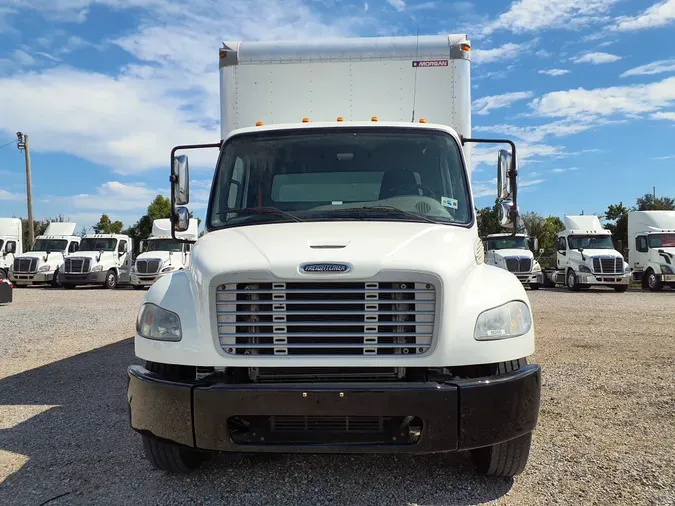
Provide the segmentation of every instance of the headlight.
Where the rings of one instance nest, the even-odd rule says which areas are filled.
[[[592,273],[592,272],[589,267],[588,267],[585,265],[579,265],[579,272],[588,273]]]
[[[138,334],[146,338],[167,341],[180,341],[182,337],[182,333],[180,319],[177,314],[150,303],[146,303],[140,308],[137,319],[136,329]]]
[[[537,272],[541,271],[541,267],[539,263],[537,262],[534,263],[533,272]]]
[[[166,267],[161,270],[162,273],[170,272],[176,269],[176,267],[174,266],[168,266],[170,267]]]
[[[521,301],[511,301],[501,306],[484,311],[477,318],[474,334],[475,339],[484,341],[511,338],[520,336],[525,334],[532,328],[532,320],[530,311],[527,305]]]
[[[97,272],[102,271],[103,266],[101,265],[95,265],[91,270],[91,272]]]
[[[664,274],[674,274],[675,272],[671,266],[665,265],[660,265],[661,273]]]
[[[38,272],[46,272],[50,270],[50,265],[48,264],[46,264],[42,266],[38,269]]]

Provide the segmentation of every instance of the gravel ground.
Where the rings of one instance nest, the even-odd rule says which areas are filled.
[[[229,461],[220,457],[189,477],[171,477],[152,469],[142,456],[139,437],[128,428],[125,366],[134,362],[132,333],[138,303],[144,292],[125,290],[80,289],[72,291],[32,288],[15,291],[15,302],[0,309],[0,504],[37,506],[59,495],[48,504],[277,504],[281,505],[362,504],[372,505],[525,504],[675,504],[675,291],[656,294],[631,291],[621,294],[600,289],[575,293],[559,290],[529,292],[536,312],[537,350],[533,360],[543,366],[542,405],[528,468],[514,480],[492,480],[475,477],[466,455],[434,456],[248,456]]]

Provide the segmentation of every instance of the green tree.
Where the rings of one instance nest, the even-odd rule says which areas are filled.
[[[638,197],[636,202],[637,210],[641,211],[654,210],[675,210],[675,199],[668,197],[661,197],[655,198],[653,194],[646,194],[642,197]]]
[[[62,215],[55,216],[57,217],[40,220],[33,220],[33,224],[34,238],[44,234],[47,228],[51,222],[61,223],[70,221],[70,219],[65,217]],[[22,224],[22,233],[23,249],[26,251],[30,249],[33,245],[29,243],[29,226],[27,218],[21,218]]]
[[[628,232],[627,230],[629,209],[624,206],[621,201],[619,204],[609,205],[606,212],[601,216],[609,222],[604,224],[605,228],[611,231],[615,245],[619,247],[619,241],[622,249],[628,244]],[[630,210],[635,210],[634,208]]]
[[[120,221],[111,221],[107,214],[103,214],[100,219],[98,223],[94,225],[94,229],[95,233],[100,234],[117,234],[121,233],[124,224]]]
[[[497,199],[492,207],[486,207],[480,210],[476,209],[478,229],[479,236],[483,238],[490,234],[498,233],[502,233],[506,230],[499,224],[499,202]]]
[[[147,209],[147,213],[138,220],[134,225],[129,227],[125,232],[131,239],[134,245],[134,251],[140,251],[140,242],[145,240],[151,235],[153,220],[170,218],[171,212],[171,206],[170,199],[166,198],[159,193],[149,205]]]

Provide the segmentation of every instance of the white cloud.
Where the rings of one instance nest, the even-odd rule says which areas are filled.
[[[675,72],[675,59],[671,59],[669,60],[658,60],[645,65],[639,66],[628,70],[622,73],[620,77],[624,77],[640,75],[651,75],[669,72]]]
[[[587,90],[583,88],[553,92],[533,100],[530,105],[535,115],[547,117],[560,117],[585,121],[591,121],[595,118],[619,115],[630,116],[637,116],[643,113],[652,113],[675,103],[675,76],[658,82],[643,85],[619,86]]]
[[[663,156],[652,158],[654,160],[664,160],[675,159],[675,155],[666,155],[668,156]]]
[[[507,43],[499,47],[491,49],[472,49],[472,60],[474,64],[489,63],[497,61],[502,61],[514,59],[520,54],[520,44]]]
[[[95,210],[101,213],[138,211],[142,213],[158,194],[166,195],[168,191],[168,184],[165,190],[152,189],[140,183],[122,183],[118,181],[111,181],[102,184],[96,189],[96,193],[86,194],[78,194],[71,197],[46,197],[42,202],[49,203],[57,201],[68,203],[69,208],[77,210]]]
[[[607,12],[618,0],[519,0],[512,3],[509,10],[482,28],[482,33],[487,36],[497,30],[503,29],[518,33],[534,31],[550,28],[576,28],[603,20]]]
[[[367,12],[369,9],[369,5],[368,3],[364,3],[364,12]]]
[[[545,181],[545,179],[537,179],[535,180],[529,180],[519,181],[518,183],[518,187],[521,188],[525,188],[533,186],[538,185]]]
[[[406,4],[404,0],[387,0],[387,1],[392,7],[398,11],[402,11],[406,8]]]
[[[1,188],[0,189],[0,201],[16,201],[20,200],[24,198],[25,197],[21,195],[16,193],[12,193],[8,191]]]
[[[539,70],[538,73],[550,76],[561,76],[566,74],[570,72],[569,70],[565,69],[542,69],[544,70]]]
[[[35,58],[26,52],[20,49],[16,49],[12,54],[12,59],[17,63],[22,66],[32,66],[36,64]]]
[[[552,169],[552,171],[550,172],[557,173],[562,173],[566,171],[566,169],[562,168],[555,168],[557,169]]]
[[[655,119],[659,119],[675,121],[675,112],[658,112],[651,115],[651,118]]]
[[[675,0],[666,0],[655,4],[648,8],[640,14],[636,16],[624,16],[616,19],[616,24],[613,29],[619,31],[632,31],[650,28],[665,26],[675,21]]]
[[[602,52],[591,52],[582,55],[578,57],[571,58],[571,61],[578,64],[583,63],[600,64],[607,63],[611,63],[619,60],[622,58],[619,56]]]
[[[587,117],[576,117],[572,119],[559,120],[548,123],[528,126],[517,126],[508,124],[504,124],[479,126],[474,126],[472,130],[479,131],[490,132],[517,138],[530,142],[539,142],[549,136],[560,137],[576,134],[601,126],[612,124],[625,122],[625,120],[602,118],[592,116]]]
[[[508,107],[514,102],[530,98],[532,95],[532,91],[525,91],[523,92],[512,92],[499,95],[483,97],[475,100],[472,105],[476,114],[483,115],[488,114],[491,110]]]

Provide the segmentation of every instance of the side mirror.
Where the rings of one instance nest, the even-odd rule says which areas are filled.
[[[513,210],[513,202],[510,200],[505,200],[500,203],[498,219],[500,224],[503,228],[512,229],[516,227],[515,219],[518,215],[518,210]]]
[[[145,247],[145,241],[141,240],[143,241],[140,241],[140,243],[139,252],[143,252]]]
[[[185,205],[189,203],[189,167],[187,155],[181,155],[174,158],[173,162],[171,182],[175,201],[175,205]]]
[[[623,243],[620,239],[616,241],[616,248],[619,252],[623,252]]]
[[[8,242],[5,248],[6,253],[8,254],[12,254],[16,252],[16,243],[14,242]]]
[[[185,207],[180,207],[175,209],[175,212],[173,218],[175,230],[177,232],[184,232],[188,230],[190,218],[189,214],[189,210]]]
[[[497,198],[501,200],[511,198],[511,193],[512,183],[510,179],[509,173],[511,166],[512,154],[506,150],[499,150],[498,155],[498,166],[497,189]]]
[[[545,250],[544,249],[540,249],[538,250],[540,255],[543,254]]]
[[[533,243],[533,248],[535,251],[539,249],[538,246],[539,246],[539,242],[537,237],[535,237]]]

